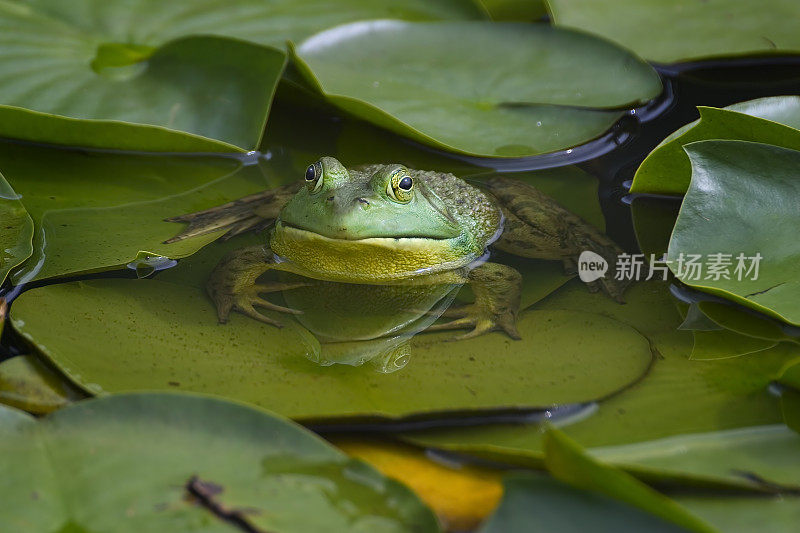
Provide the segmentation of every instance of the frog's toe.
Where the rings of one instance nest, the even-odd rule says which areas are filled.
[[[253,305],[248,303],[243,305],[237,305],[237,310],[249,317],[264,323],[269,324],[275,327],[280,328],[284,326],[281,322],[273,319],[261,313],[255,309]]]
[[[516,327],[516,316],[509,311],[496,314],[489,312],[474,304],[469,304],[451,308],[449,314],[444,316],[452,316],[461,317],[448,322],[435,324],[426,329],[430,331],[436,331],[472,328],[469,332],[456,336],[451,340],[460,340],[472,338],[496,330],[502,330],[511,338],[517,340],[521,338]]]
[[[225,302],[221,302],[217,301],[217,311],[218,321],[221,325],[227,323],[230,313],[233,308],[233,301]]]
[[[258,296],[256,296],[251,299],[252,306],[257,306],[265,308],[273,311],[290,314],[303,314],[302,311],[291,308],[278,305]]]

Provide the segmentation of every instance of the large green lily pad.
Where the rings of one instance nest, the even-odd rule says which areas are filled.
[[[627,305],[620,306],[596,294],[587,294],[581,283],[573,282],[537,305],[533,309],[590,309],[629,324],[649,338],[658,356],[648,374],[635,386],[599,403],[596,411],[585,416],[558,422],[564,432],[588,448],[629,445],[689,434],[700,434],[781,423],[782,419],[778,399],[768,392],[769,385],[785,363],[800,355],[795,345],[784,343],[753,356],[709,361],[694,361],[689,359],[693,344],[691,332],[677,329],[682,320],[665,284],[660,282],[637,283],[626,292]],[[526,465],[541,465],[543,455],[541,426],[535,425],[494,424],[477,427],[429,430],[403,434],[405,438],[417,444],[448,449]],[[699,470],[693,473],[691,462],[672,471],[670,475],[741,485],[744,479],[731,473],[739,462],[735,456],[720,455],[716,468],[719,475],[709,476]],[[670,448],[668,440],[664,449],[668,452]]]
[[[267,182],[259,165],[244,165],[238,158],[209,155],[189,156],[89,152],[0,141],[0,166],[36,225],[32,257],[12,276],[15,283],[76,273],[116,268],[146,256],[178,258],[191,254],[218,236],[213,234],[169,245],[162,244],[179,230],[179,225],[162,221],[164,218],[214,206],[263,189]],[[270,179],[276,179],[276,173],[270,171]]]
[[[686,150],[692,163],[692,181],[681,208],[671,239],[667,256],[672,270],[681,281],[696,288],[727,298],[751,308],[793,324],[800,324],[800,279],[797,266],[800,261],[800,248],[796,236],[800,215],[797,206],[800,201],[800,182],[797,178],[800,165],[800,152],[770,145],[740,141],[704,141],[687,145]],[[730,266],[726,270],[728,279],[715,275],[709,265],[714,263],[713,254],[729,254]],[[700,254],[704,268],[700,275],[687,268],[680,269],[679,259]],[[744,269],[737,271],[739,254],[744,258],[761,256],[760,260],[744,260]],[[758,266],[758,272],[749,270],[754,263]]]
[[[593,0],[550,0],[548,4],[555,24],[579,29],[605,37],[627,47],[648,60],[661,63],[676,63],[703,59],[800,53],[800,38],[795,23],[800,14],[800,8],[794,0],[767,0],[760,2],[745,0],[671,0],[667,2],[660,0],[611,0],[600,2]]]
[[[132,280],[111,279],[50,285],[26,292],[12,306],[12,324],[75,383],[92,393],[156,389],[178,389],[218,394],[265,406],[290,417],[309,419],[376,415],[390,417],[447,411],[526,408],[587,401],[609,395],[639,378],[647,369],[651,357],[648,342],[633,329],[612,319],[588,312],[527,312],[518,321],[523,341],[514,341],[498,332],[463,341],[451,342],[456,332],[420,333],[407,344],[407,365],[392,373],[377,372],[373,364],[321,366],[314,361],[333,350],[371,348],[363,343],[320,345],[318,339],[288,316],[271,316],[285,322],[281,330],[236,313],[225,326],[218,324],[212,303],[206,298],[204,287],[209,271],[224,251],[254,241],[249,237],[211,245],[154,279]],[[374,310],[381,302],[365,304],[361,323],[386,318]],[[337,301],[318,301],[316,307],[337,309]],[[577,328],[586,333],[578,338],[573,334]],[[344,288],[352,294],[358,285]],[[360,322],[342,320],[342,325]]]
[[[742,140],[758,142],[800,150],[800,96],[781,96],[757,99],[735,104],[722,109],[706,107],[699,107],[701,118],[679,129],[664,140],[650,153],[637,170],[630,192],[683,195],[688,189],[692,173],[691,164],[683,148],[686,144],[697,141],[716,139]]]
[[[284,41],[300,39],[330,26],[364,18],[406,18],[410,20],[482,18],[484,13],[469,1],[455,0],[396,2],[352,0],[333,4],[325,0],[236,0],[228,2],[184,0],[165,2],[153,0],[129,0],[109,3],[98,0],[78,0],[66,3],[43,0],[10,0],[0,5],[0,136],[72,145],[160,151],[233,151],[257,147],[273,95],[285,63]]]
[[[309,38],[296,49],[295,60],[306,79],[332,103],[354,115],[421,142],[454,152],[493,157],[512,157],[534,155],[569,148],[601,135],[623,114],[619,109],[636,105],[658,96],[662,83],[650,66],[624,50],[586,34],[533,24],[467,22],[407,23],[399,21],[366,21],[333,28]]]
[[[0,484],[0,528],[4,531],[226,532],[242,531],[236,520],[255,531],[387,531],[438,531],[434,516],[408,489],[347,456],[300,427],[255,408],[206,397],[172,394],[137,394],[79,402],[39,420],[14,409],[0,407],[0,447],[5,469]]]
[[[10,270],[17,266],[30,257],[33,251],[32,243],[34,228],[33,222],[19,199],[19,195],[13,190],[1,173],[0,176],[0,248],[3,252],[0,256],[0,284],[4,281]]]

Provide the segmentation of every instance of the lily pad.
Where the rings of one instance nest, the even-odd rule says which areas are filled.
[[[654,69],[628,52],[586,34],[534,24],[467,22],[411,23],[385,20],[359,22],[333,28],[307,39],[294,52],[294,60],[309,83],[335,105],[352,114],[420,142],[459,153],[493,157],[515,157],[541,154],[571,147],[602,135],[623,113],[620,108],[634,106],[658,96],[662,85]]]
[[[797,178],[797,170],[800,166],[800,152],[770,145],[740,141],[704,141],[687,145],[686,150],[692,163],[692,181],[681,208],[669,246],[668,257],[670,269],[686,284],[725,298],[793,324],[800,324],[800,279],[797,268],[800,252],[795,229],[800,222],[797,206],[800,201],[800,182]],[[714,254],[731,254],[718,257],[730,260],[726,275],[718,276],[711,271]],[[698,274],[688,267],[680,269],[680,261],[699,254],[703,271]]]
[[[0,452],[4,458],[4,475],[0,482],[0,529],[7,531],[136,531],[211,532],[242,531],[237,522],[254,531],[439,531],[434,516],[408,489],[345,455],[304,429],[259,409],[206,397],[172,394],[119,395],[75,404],[39,420],[13,409],[0,406]]]
[[[396,2],[354,0],[337,3],[334,9],[324,0],[234,0],[229,2],[178,0],[166,3],[153,0],[130,0],[110,3],[97,0],[80,0],[64,3],[41,0],[11,0],[0,5],[0,136],[70,145],[158,151],[232,151],[252,149],[258,145],[274,91],[283,69],[287,54],[282,50],[287,39],[300,39],[330,26],[355,20],[386,17],[422,20],[483,18],[483,12],[470,2],[457,0]]]
[[[89,152],[0,141],[0,166],[36,225],[33,242],[33,256],[12,276],[15,283],[64,275],[117,268],[135,261],[138,256],[180,258],[191,254],[218,236],[214,234],[169,245],[162,242],[175,234],[178,225],[162,221],[167,217],[217,205],[263,189],[266,181],[260,167],[233,156],[203,155],[155,155],[127,153]]]
[[[648,60],[661,63],[677,63],[704,59],[800,53],[800,36],[796,30],[795,22],[800,14],[800,9],[794,0],[767,0],[760,2],[745,0],[712,0],[708,1],[686,0],[612,0],[601,2],[590,0],[550,0],[548,4],[555,24],[579,29],[602,36],[630,49]]]
[[[13,190],[1,173],[0,175],[0,229],[0,249],[4,250],[0,258],[0,283],[4,282],[10,270],[22,263],[33,253],[32,243],[34,228],[33,222],[19,199],[19,195]]]
[[[273,316],[287,325],[281,330],[236,313],[227,324],[218,325],[213,304],[206,299],[204,286],[209,272],[223,252],[247,242],[237,238],[221,244],[213,244],[154,279],[132,280],[111,279],[57,284],[27,291],[13,303],[13,325],[73,381],[91,393],[162,389],[178,389],[217,394],[265,406],[289,417],[307,419],[377,416],[390,417],[469,410],[519,409],[587,401],[606,396],[638,379],[648,367],[651,357],[648,342],[631,328],[609,318],[586,312],[531,312],[522,314],[518,323],[523,341],[513,341],[500,332],[451,343],[454,332],[420,333],[409,341],[407,366],[387,375],[366,364],[322,366],[313,361],[330,350],[364,347],[365,343],[336,343],[321,346],[316,336],[287,316]],[[360,322],[372,322],[386,318],[373,310],[378,301],[366,306]],[[317,308],[336,307],[336,301],[320,300],[325,293],[318,293]],[[576,328],[587,333],[579,338],[573,334]],[[351,295],[359,286],[344,287]],[[359,323],[348,317],[347,324]]]
[[[800,150],[800,96],[780,96],[763,98],[740,103],[721,109],[706,107],[698,107],[701,118],[681,128],[662,141],[646,158],[636,172],[630,192],[683,195],[688,189],[692,172],[691,164],[683,148],[686,144],[697,141],[716,139],[742,140],[758,142]]]

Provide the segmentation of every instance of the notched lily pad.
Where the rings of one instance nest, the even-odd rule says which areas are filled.
[[[246,165],[237,156],[205,155],[162,155],[81,151],[0,141],[0,167],[36,226],[33,241],[33,255],[13,276],[14,283],[77,273],[113,269],[131,263],[142,251],[154,256],[177,258],[189,255],[220,235],[214,234],[169,245],[162,243],[175,234],[176,224],[163,221],[168,217],[213,206],[262,190],[267,183],[259,165]],[[22,233],[31,231],[23,226]]]
[[[692,164],[692,179],[674,228],[667,256],[670,268],[678,279],[691,286],[731,300],[795,325],[800,324],[800,277],[797,266],[800,261],[800,246],[796,237],[796,229],[800,223],[800,212],[797,208],[800,197],[800,182],[797,178],[797,170],[800,166],[800,151],[764,144],[741,141],[702,141],[685,146]],[[717,256],[728,262],[727,275],[718,275],[710,270]],[[685,265],[689,256],[699,256],[702,269],[700,273]]]
[[[435,516],[407,489],[362,463],[351,459],[306,430],[259,409],[212,398],[174,394],[134,394],[79,402],[38,420],[16,410],[0,406],[0,452],[4,459],[4,474],[0,480],[0,526],[3,531],[170,531],[178,533],[194,531],[235,532],[247,525],[250,531],[331,532],[354,530],[389,532],[411,531],[438,532]]]
[[[294,59],[307,81],[335,105],[352,114],[423,143],[459,153],[493,157],[515,157],[541,154],[575,146],[603,134],[623,113],[619,110],[655,98],[661,92],[661,83],[653,68],[623,49],[583,33],[530,24],[465,22],[417,23],[384,20],[359,22],[326,30],[301,43],[294,52]]]

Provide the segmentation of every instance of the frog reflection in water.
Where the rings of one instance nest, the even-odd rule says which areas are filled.
[[[227,237],[274,222],[267,245],[251,247],[232,252],[217,265],[206,285],[223,323],[233,309],[265,323],[280,327],[281,323],[259,312],[258,307],[285,313],[297,312],[265,300],[261,294],[298,287],[285,281],[256,281],[268,269],[286,271],[312,279],[360,284],[471,284],[475,298],[473,303],[452,307],[443,313],[450,321],[432,325],[426,330],[471,329],[457,338],[468,338],[499,329],[515,339],[520,338],[515,323],[520,304],[521,274],[514,268],[498,263],[481,261],[489,247],[527,258],[562,261],[567,272],[575,273],[577,257],[583,250],[592,250],[614,265],[621,250],[601,232],[536,189],[520,182],[498,176],[474,186],[451,174],[409,169],[399,164],[374,164],[348,170],[333,157],[324,157],[307,168],[304,181],[261,192],[215,208],[170,219],[190,225],[167,243],[214,231],[227,230]],[[590,284],[590,290],[601,290],[621,303],[625,283],[608,276]]]

